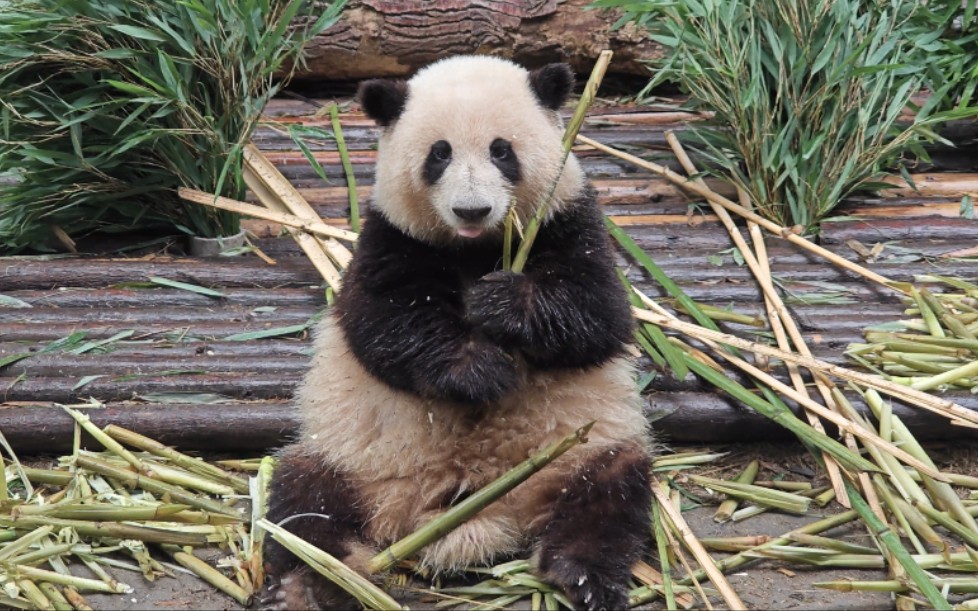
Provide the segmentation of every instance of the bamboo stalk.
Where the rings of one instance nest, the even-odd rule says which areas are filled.
[[[320,218],[298,192],[262,154],[253,144],[248,144],[243,151],[245,165],[244,178],[246,183],[264,205],[273,210],[291,214],[310,221],[321,222]],[[351,253],[332,238],[321,239],[304,232],[289,229],[290,233],[332,289],[338,292],[341,286],[341,277],[333,261],[344,267],[352,257]]]
[[[610,50],[604,50],[599,55],[594,66],[573,114],[565,130],[562,142],[562,149],[563,153],[554,180],[546,197],[538,203],[533,215],[525,224],[522,240],[514,257],[511,269],[515,272],[522,272],[528,258],[530,250],[543,221],[550,210],[554,193],[575,139],[582,125],[587,112],[595,98],[613,54]]]
[[[748,219],[748,227],[752,234],[756,252],[756,256],[735,225],[727,210],[714,201],[708,200],[709,204],[728,232],[761,288],[770,325],[780,348],[786,351],[790,350],[789,336],[797,351],[805,356],[812,356],[807,344],[773,284],[766,254],[766,245],[756,223]],[[823,452],[822,456],[829,479],[841,505],[848,507],[848,502],[839,465],[832,456]],[[672,131],[666,131],[666,139],[683,168],[692,177],[696,177],[699,172]],[[808,396],[808,390],[795,363],[786,363],[789,378],[798,394]],[[835,409],[826,381],[815,375],[814,379],[827,407]],[[810,425],[818,432],[824,434],[824,428],[817,415],[805,406],[805,413]],[[738,190],[745,211],[752,208],[745,192]],[[714,193],[699,177],[691,179],[700,187]],[[850,450],[857,451],[851,435],[847,435],[846,442]],[[868,479],[863,484],[868,485]]]
[[[164,544],[162,547],[176,562],[219,590],[230,596],[240,604],[246,607],[250,606],[253,596],[213,567],[199,558],[175,545]]]
[[[756,223],[768,231],[828,260],[834,264],[898,292],[905,293],[901,285],[863,267],[855,264],[842,257],[807,240],[788,229],[770,221],[717,194],[709,189],[703,189],[687,178],[665,167],[618,150],[579,134],[577,140],[596,149],[619,158],[664,177],[670,181],[685,188],[710,201],[714,201],[729,211]]]
[[[955,420],[959,420],[978,425],[978,414],[950,401],[922,392],[883,380],[876,377],[819,360],[783,351],[764,344],[749,341],[732,335],[714,331],[696,325],[673,319],[645,310],[633,308],[633,315],[640,320],[670,328],[701,340],[709,340],[733,346],[759,354],[792,362],[810,369],[816,369],[825,374],[851,381],[908,401],[919,407]]]
[[[305,219],[289,213],[278,211],[201,191],[180,186],[178,190],[178,196],[185,200],[251,217],[258,218],[327,238],[334,238],[344,240],[348,242],[356,242],[358,235],[350,231],[340,229],[319,221]]]
[[[401,560],[411,556],[422,548],[443,536],[488,505],[502,496],[532,475],[573,447],[587,441],[587,435],[594,423],[592,422],[580,428],[563,438],[549,445],[444,513],[373,557],[368,564],[368,572],[377,573],[388,569]]]
[[[206,534],[131,524],[107,522],[92,522],[81,520],[72,520],[42,516],[27,516],[12,520],[0,518],[0,523],[20,529],[36,529],[40,527],[65,528],[74,529],[79,535],[98,538],[132,539],[150,543],[171,543],[179,545],[201,546],[207,544],[210,537]],[[10,545],[0,551],[6,552]]]
[[[339,115],[338,105],[334,103],[329,108],[330,120],[342,166],[346,177],[350,209],[349,223],[353,232],[360,233],[360,215],[356,181],[355,176],[343,133]]]
[[[14,569],[20,577],[72,587],[80,590],[118,594],[125,594],[133,591],[130,586],[118,582],[113,586],[101,580],[90,579],[61,574],[56,572],[24,565],[19,565]]]
[[[106,434],[120,442],[169,460],[175,464],[188,470],[205,476],[232,487],[236,492],[244,494],[248,493],[249,487],[247,480],[226,471],[216,466],[178,451],[155,440],[119,426],[110,424],[104,430]]]
[[[265,531],[273,538],[319,573],[343,589],[369,609],[401,610],[401,606],[392,598],[358,573],[341,562],[333,556],[301,539],[283,528],[263,518],[258,521],[258,526]]]
[[[878,537],[890,554],[902,567],[921,593],[925,596],[932,607],[941,610],[950,610],[951,607],[947,600],[933,584],[921,567],[911,556],[895,533],[882,521],[878,518],[858,492],[847,482],[848,491],[853,508],[860,516],[869,529]]]
[[[166,495],[173,501],[191,506],[205,511],[237,517],[232,511],[217,501],[190,493],[176,486],[116,467],[103,461],[89,456],[79,455],[76,460],[78,466],[112,478],[124,483],[134,488],[141,488],[155,494]]]
[[[77,423],[80,427],[86,431],[108,450],[123,459],[139,472],[145,472],[145,467],[139,459],[115,440],[110,437],[91,421],[88,415],[65,406],[61,408],[68,413]]]
[[[684,542],[693,554],[697,561],[718,590],[730,609],[741,609],[746,610],[746,606],[730,585],[714,560],[698,540],[681,515],[672,504],[663,492],[658,481],[653,478],[652,491],[658,503],[664,514],[682,536]]]

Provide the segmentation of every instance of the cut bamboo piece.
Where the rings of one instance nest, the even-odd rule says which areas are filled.
[[[253,143],[245,147],[243,156],[247,173],[251,173],[257,179],[269,190],[274,193],[279,200],[291,214],[310,221],[321,221],[320,217],[310,205],[295,188],[261,152]],[[332,238],[321,239],[317,238],[326,252],[342,267],[347,266],[352,258],[352,253]]]
[[[252,143],[244,149],[245,170],[244,175],[245,182],[263,204],[274,211],[291,214],[310,221],[321,221],[309,205],[294,188],[260,152]],[[329,285],[337,293],[341,287],[341,279],[339,271],[333,261],[345,267],[352,255],[333,238],[320,239],[305,232],[288,229],[290,233]]]

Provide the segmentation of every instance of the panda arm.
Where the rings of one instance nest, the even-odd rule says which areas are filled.
[[[533,365],[540,367],[581,367],[600,364],[620,353],[624,345],[632,340],[633,324],[626,294],[614,271],[612,250],[602,218],[590,191],[574,204],[556,214],[550,222],[544,225],[532,250],[523,274],[496,272],[481,279],[466,298],[470,320],[503,345],[519,349]]]
[[[494,402],[517,385],[519,376],[513,355],[473,327],[464,317],[460,280],[442,256],[399,232],[377,215],[366,224],[357,247],[357,255],[344,280],[344,286],[337,304],[340,323],[352,353],[371,374],[393,387],[427,396],[471,404]]]

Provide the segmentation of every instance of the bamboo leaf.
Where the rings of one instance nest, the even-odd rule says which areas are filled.
[[[159,277],[149,277],[149,281],[153,284],[187,291],[210,297],[218,298],[222,298],[226,297],[225,293],[204,287],[187,283]]]

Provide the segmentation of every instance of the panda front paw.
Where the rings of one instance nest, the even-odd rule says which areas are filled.
[[[531,320],[534,297],[534,290],[531,280],[523,274],[506,271],[496,271],[480,278],[476,284],[469,289],[465,300],[467,320],[489,337],[505,346],[522,347],[530,343],[532,336]]]
[[[452,360],[431,374],[429,384],[423,384],[438,396],[462,403],[475,404],[487,404],[495,402],[517,387],[520,381],[520,374],[516,359],[499,346],[483,338],[472,338],[467,340],[453,356]]]

